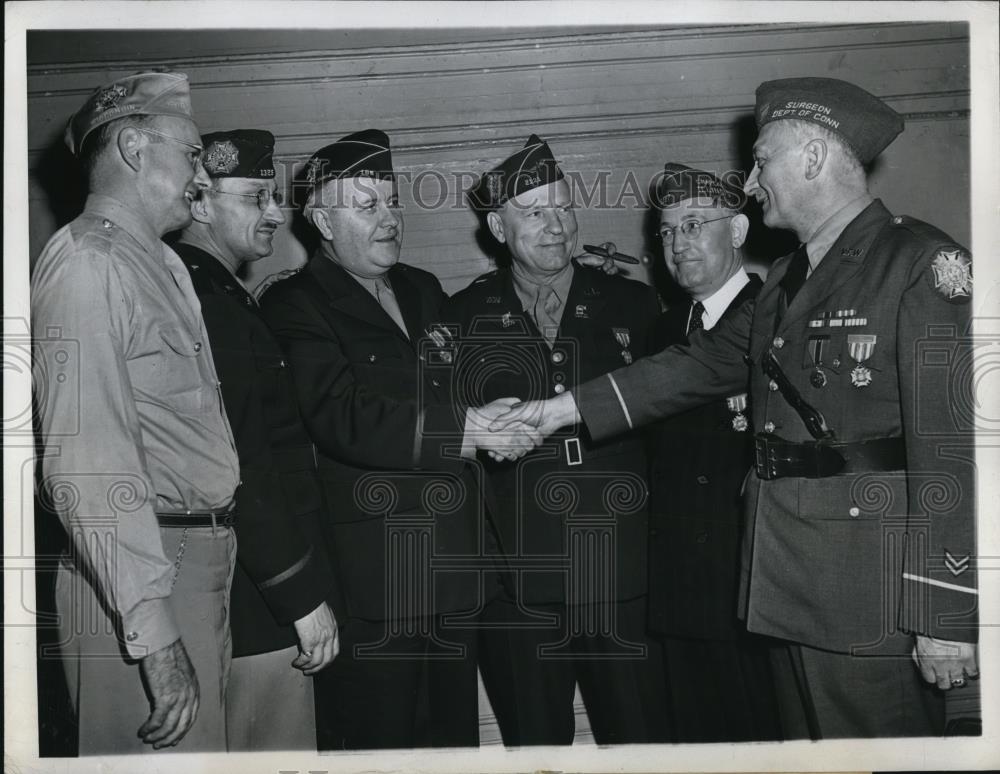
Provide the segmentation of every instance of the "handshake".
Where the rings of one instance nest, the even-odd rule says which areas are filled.
[[[467,409],[463,449],[470,451],[469,456],[476,450],[485,450],[494,461],[513,461],[523,456],[538,446],[550,435],[563,426],[579,421],[579,414],[571,393],[567,392],[552,399],[522,402],[517,398],[502,398],[482,406]]]

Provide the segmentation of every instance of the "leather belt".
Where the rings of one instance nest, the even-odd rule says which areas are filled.
[[[160,527],[169,528],[224,527],[231,527],[235,526],[236,511],[234,506],[231,504],[221,508],[204,510],[171,510],[157,511],[156,516]]]
[[[851,443],[809,442],[800,443],[787,441],[775,435],[767,433],[758,433],[755,437],[755,468],[759,479],[770,480],[786,477],[820,478],[860,472],[873,472],[905,469],[906,465],[904,440],[900,437],[883,438]]]

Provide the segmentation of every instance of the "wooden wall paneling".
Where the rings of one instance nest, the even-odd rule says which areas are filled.
[[[337,31],[282,31],[273,39],[248,31],[210,31],[143,33],[128,46],[118,36],[76,34],[61,48],[54,37],[33,41],[29,51],[29,142],[32,162],[54,155],[66,118],[98,82],[161,63],[190,74],[194,107],[203,131],[244,126],[269,127],[277,136],[278,160],[294,167],[322,145],[359,128],[376,125],[391,134],[397,168],[407,176],[400,187],[406,221],[403,259],[438,273],[447,289],[454,291],[491,266],[476,237],[478,219],[462,203],[457,187],[518,148],[532,131],[546,138],[564,167],[588,181],[605,169],[612,202],[629,171],[645,186],[668,159],[715,170],[746,169],[752,136],[753,92],[763,79],[800,75],[825,75],[852,80],[880,95],[908,118],[908,128],[875,167],[872,184],[891,207],[935,222],[967,241],[968,131],[969,98],[968,29],[961,23],[799,26],[788,25],[535,30]],[[592,207],[578,214],[581,242],[613,239],[626,253],[659,255],[647,236],[645,207],[631,200],[621,208]],[[32,204],[30,239],[33,257],[69,208],[46,205],[53,185],[43,188],[35,175],[29,188]],[[305,250],[289,229],[281,230],[274,258],[251,267],[250,282],[305,259]],[[442,175],[449,188],[445,207],[419,208],[414,194],[433,194],[432,173]],[[422,172],[425,186],[417,193],[406,188]],[[76,61],[67,61],[66,47],[77,53]],[[751,256],[765,264],[769,255]]]

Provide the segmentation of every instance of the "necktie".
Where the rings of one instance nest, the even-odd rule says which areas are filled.
[[[703,304],[699,300],[692,303],[690,312],[687,333],[689,334],[697,330],[704,330],[703,316],[705,309]]]
[[[406,326],[394,293],[388,281],[384,276],[376,277],[374,282],[376,298],[378,302],[383,309],[396,324],[406,337],[409,338]]]
[[[533,311],[536,326],[550,347],[554,345],[560,321],[555,317],[560,307],[560,301],[552,286],[544,283],[538,285],[537,293]]]
[[[805,282],[809,266],[808,255],[804,243],[794,253],[788,268],[779,283],[785,292],[786,308],[791,305],[794,298]]]

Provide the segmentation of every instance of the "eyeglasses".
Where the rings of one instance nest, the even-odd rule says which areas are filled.
[[[151,129],[143,127],[134,127],[140,131],[157,136],[174,142],[192,149],[190,153],[192,166],[196,170],[201,160],[204,149],[201,145],[185,141],[164,133]]]
[[[258,209],[263,212],[267,210],[272,200],[280,208],[284,202],[284,197],[280,192],[274,191],[266,188],[262,188],[253,194],[247,194],[214,190],[211,191],[216,194],[235,196],[246,198],[255,199]]]
[[[699,237],[701,232],[702,226],[709,223],[732,218],[736,216],[731,214],[723,217],[701,221],[694,220],[686,221],[676,228],[667,226],[661,227],[655,232],[662,241],[669,241],[673,239],[677,230],[684,236],[689,239],[695,239]]]

